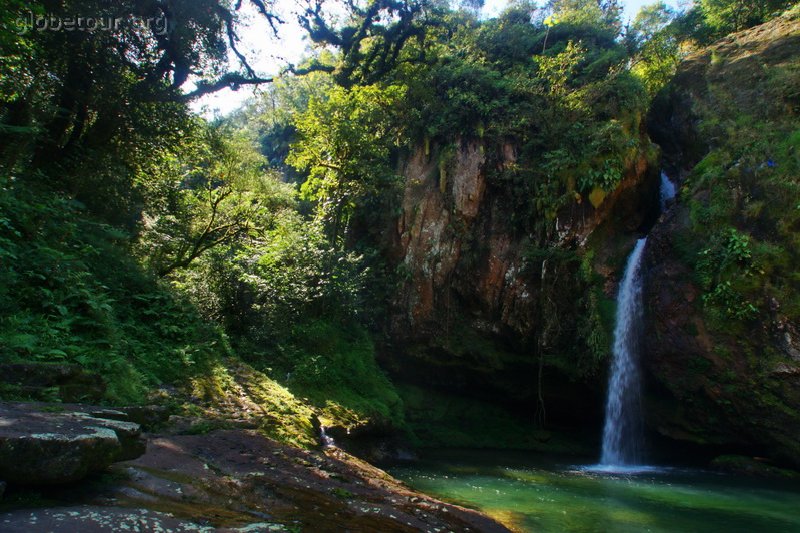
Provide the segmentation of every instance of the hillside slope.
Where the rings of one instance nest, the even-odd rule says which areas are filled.
[[[646,297],[649,310],[646,362],[652,378],[649,422],[659,433],[674,438],[767,457],[800,466],[800,282],[796,268],[800,255],[800,121],[800,22],[797,9],[775,20],[728,37],[684,61],[671,85],[660,95],[650,115],[650,133],[664,149],[665,161],[682,183],[678,204],[655,230],[648,246],[649,284]]]

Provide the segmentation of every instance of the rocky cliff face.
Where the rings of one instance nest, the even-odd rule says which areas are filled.
[[[789,15],[730,37],[684,61],[672,85],[660,96],[650,117],[650,132],[664,149],[665,159],[683,183],[680,201],[653,231],[645,256],[649,269],[646,363],[651,377],[648,421],[655,430],[672,438],[761,456],[800,466],[800,315],[796,306],[799,288],[794,267],[798,260],[797,212],[800,195],[797,174],[800,139],[797,134],[800,76],[800,21]]]
[[[517,159],[511,144],[493,149],[476,140],[458,140],[446,159],[440,150],[417,150],[403,165],[405,184],[401,213],[395,222],[389,254],[404,278],[394,303],[389,329],[392,342],[384,354],[384,363],[400,381],[506,404],[531,411],[537,397],[539,356],[543,354],[546,371],[542,386],[551,420],[599,419],[602,401],[602,385],[596,377],[580,382],[578,368],[584,359],[596,359],[578,333],[590,304],[584,292],[593,284],[613,291],[618,267],[614,253],[604,248],[596,256],[587,254],[599,234],[614,235],[614,246],[631,246],[637,229],[647,223],[648,206],[655,201],[657,178],[647,156],[654,152],[643,148],[631,162],[617,189],[592,201],[577,194],[558,214],[545,238],[521,231],[510,208],[515,204],[506,186],[491,179],[493,166],[512,166]],[[591,272],[593,264],[604,276]],[[650,147],[645,137],[641,146]]]
[[[800,181],[800,135],[797,118],[800,111],[800,23],[792,14],[733,36],[685,60],[671,86],[656,100],[648,120],[648,131],[664,151],[664,165],[683,185],[676,205],[656,225],[648,242],[646,304],[648,311],[645,354],[648,384],[647,417],[649,428],[670,439],[704,446],[712,453],[726,451],[766,456],[784,464],[800,464],[800,282],[793,267],[800,261]],[[417,150],[401,168],[406,180],[401,211],[394,224],[387,254],[404,278],[394,299],[382,361],[398,382],[413,385],[412,404],[421,418],[445,420],[448,412],[468,413],[467,403],[451,403],[446,394],[463,395],[539,415],[543,399],[549,423],[600,424],[615,293],[625,258],[639,232],[651,228],[657,215],[658,166],[643,148],[629,163],[623,181],[609,195],[576,196],[558,212],[546,232],[535,235],[521,230],[508,186],[493,179],[495,169],[514,166],[515,146],[489,147],[480,141],[461,139],[445,158],[443,149]],[[436,405],[422,401],[426,391],[436,390]]]

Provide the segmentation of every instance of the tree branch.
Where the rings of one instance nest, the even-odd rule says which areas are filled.
[[[283,24],[284,22],[281,18],[276,15],[268,10],[266,3],[262,0],[251,0],[252,4],[254,4],[259,12],[266,18],[271,27],[273,31],[277,34],[277,29],[275,24]],[[241,5],[241,0],[239,0],[236,9],[238,10]]]
[[[196,85],[196,89],[188,93],[180,95],[178,99],[184,102],[188,102],[204,95],[213,93],[226,88],[237,90],[244,85],[257,85],[265,83],[272,83],[275,79],[288,73],[299,76],[308,74],[314,72],[324,72],[331,73],[335,71],[335,67],[315,62],[306,67],[297,68],[292,65],[288,65],[279,75],[268,77],[260,77],[254,74],[251,76],[238,73],[226,73],[221,77],[214,81],[199,81]]]
[[[255,76],[251,77],[246,76],[239,73],[226,73],[220,78],[214,81],[199,81],[196,85],[196,89],[188,93],[183,94],[178,97],[179,101],[188,102],[204,95],[213,93],[226,88],[237,90],[244,85],[255,85],[274,82],[275,77],[270,77],[264,78]]]
[[[238,50],[237,45],[238,37],[235,32],[235,27],[233,14],[227,9],[217,4],[216,11],[225,24],[229,47],[234,53],[239,61],[246,71],[248,76],[251,78],[256,78],[257,76],[244,55]]]

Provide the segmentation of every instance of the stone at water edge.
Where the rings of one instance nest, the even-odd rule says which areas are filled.
[[[114,462],[138,457],[145,452],[145,443],[138,425],[128,422],[91,417],[92,407],[84,411],[45,412],[43,407],[29,404],[0,404],[0,478],[8,482],[32,485],[67,483],[79,480],[91,473],[102,470]]]

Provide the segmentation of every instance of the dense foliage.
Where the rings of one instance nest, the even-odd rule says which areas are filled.
[[[206,327],[186,300],[160,288],[132,259],[126,249],[131,236],[89,216],[84,206],[75,200],[23,188],[6,180],[0,198],[0,255],[2,259],[0,301],[4,313],[0,322],[0,352],[5,362],[26,361],[75,363],[108,377],[108,399],[115,402],[142,402],[148,391],[208,370],[209,361],[218,353],[225,353],[224,339],[216,329]]]
[[[797,262],[798,245],[796,230],[800,217],[798,172],[800,139],[795,113],[787,113],[781,97],[772,108],[751,109],[744,107],[722,106],[714,110],[715,116],[702,121],[703,130],[718,139],[711,151],[692,171],[685,193],[691,209],[693,235],[706,235],[704,246],[697,249],[689,244],[698,281],[704,292],[703,299],[705,311],[714,327],[722,331],[747,329],[777,312],[790,321],[800,313],[797,279],[791,266]],[[692,196],[697,191],[709,191],[708,195]],[[796,77],[796,73],[786,71],[785,76]]]

